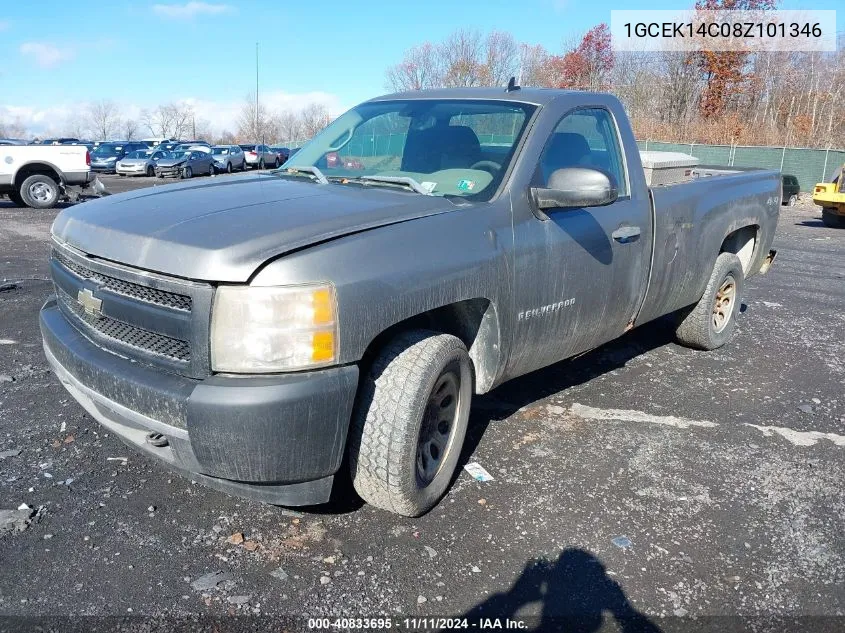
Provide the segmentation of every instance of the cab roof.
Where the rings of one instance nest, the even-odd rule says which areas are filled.
[[[516,90],[507,91],[504,87],[465,87],[463,88],[445,88],[399,92],[380,96],[370,100],[371,102],[393,100],[459,99],[469,99],[510,101],[540,105],[545,105],[563,96],[581,94],[580,92],[561,89],[526,87],[521,87]]]

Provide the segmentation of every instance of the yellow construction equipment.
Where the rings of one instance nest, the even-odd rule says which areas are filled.
[[[822,207],[822,219],[825,225],[834,228],[845,228],[845,163],[836,175],[832,178],[830,183],[817,183],[814,188],[813,197],[814,203]]]

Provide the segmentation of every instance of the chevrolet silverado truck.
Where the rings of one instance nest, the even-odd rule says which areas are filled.
[[[53,223],[51,269],[55,292],[39,312],[45,354],[55,373],[75,399],[107,429],[138,450],[210,487],[283,506],[328,502],[336,478],[350,475],[358,495],[371,504],[410,517],[430,510],[446,492],[459,464],[473,394],[483,394],[508,380],[590,350],[663,315],[681,343],[706,351],[722,346],[734,332],[746,278],[769,268],[780,203],[780,173],[760,170],[693,169],[681,183],[648,188],[629,121],[618,99],[606,94],[511,88],[448,89],[395,94],[370,100],[343,114],[276,171],[139,190],[77,205],[62,212]]]
[[[102,193],[106,190],[92,172],[90,166],[90,155],[85,145],[9,145],[0,147],[0,195],[5,194],[15,204],[21,207],[25,206],[36,209],[50,209],[63,199],[77,201],[82,190],[89,189],[96,193]]]

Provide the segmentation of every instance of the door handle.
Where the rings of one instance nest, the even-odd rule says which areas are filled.
[[[641,235],[641,229],[637,226],[622,226],[615,230],[612,234],[613,239],[623,244],[633,241]]]

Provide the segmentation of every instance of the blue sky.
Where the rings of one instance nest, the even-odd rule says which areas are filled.
[[[35,131],[57,128],[80,111],[85,102],[106,98],[121,103],[129,114],[162,102],[188,100],[216,127],[230,126],[238,105],[255,86],[255,41],[260,45],[260,91],[274,107],[297,107],[311,100],[324,101],[335,113],[385,91],[384,70],[401,59],[404,49],[424,41],[439,41],[457,28],[510,31],[518,40],[560,51],[562,41],[610,18],[611,8],[683,9],[691,3],[653,0],[639,6],[605,0],[428,0],[424,2],[331,0],[288,2],[245,0],[169,1],[82,0],[51,2],[47,11],[42,3],[3,1],[0,20],[0,120],[18,119]],[[835,9],[841,0],[788,0],[780,8]]]

